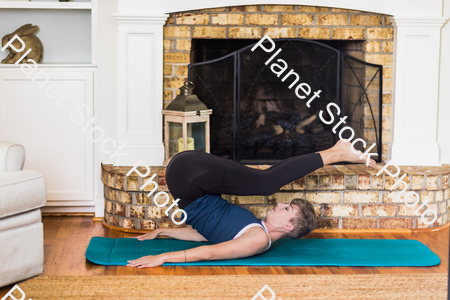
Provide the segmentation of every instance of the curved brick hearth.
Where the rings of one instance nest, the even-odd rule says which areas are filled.
[[[303,198],[313,203],[318,217],[317,229],[398,229],[431,228],[441,226],[448,222],[450,210],[450,189],[448,183],[450,164],[439,167],[400,167],[402,171],[399,177],[406,173],[404,180],[409,184],[407,191],[415,191],[420,197],[420,203],[411,209],[403,203],[403,195],[397,200],[396,195],[400,193],[400,189],[389,190],[397,180],[384,174],[375,176],[382,167],[379,163],[377,171],[370,169],[362,165],[346,165],[326,166],[281,188],[278,193],[268,196],[245,196],[221,195],[227,200],[250,210],[259,218],[265,219],[267,209],[273,208],[276,202],[288,202],[295,197]],[[105,194],[105,211],[104,220],[106,224],[122,228],[150,230],[161,227],[177,227],[170,218],[170,214],[178,208],[173,208],[167,217],[164,213],[166,208],[160,208],[155,205],[152,199],[156,192],[150,198],[146,195],[155,187],[150,183],[141,192],[139,188],[156,173],[154,180],[158,183],[158,191],[166,191],[170,196],[170,204],[173,200],[165,181],[165,167],[152,167],[149,176],[145,178],[140,177],[133,173],[131,177],[125,175],[132,167],[115,167],[111,165],[102,165],[102,178]],[[421,213],[428,208],[436,211],[438,217],[434,224],[426,225],[421,218]],[[426,198],[429,204],[420,209],[420,216],[414,212]],[[268,165],[248,167],[266,169]],[[176,221],[180,220],[181,214],[178,214]],[[394,174],[395,168],[389,168]],[[140,172],[145,173],[145,167]],[[432,217],[426,221],[432,221]]]

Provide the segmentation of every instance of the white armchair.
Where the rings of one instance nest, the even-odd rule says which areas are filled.
[[[0,257],[0,288],[43,273],[44,254],[43,233],[43,226],[40,208],[46,204],[46,187],[43,173],[29,170],[22,171],[25,160],[25,151],[24,146],[8,142],[0,141]]]

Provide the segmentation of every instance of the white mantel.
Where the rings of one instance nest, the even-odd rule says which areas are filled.
[[[134,15],[115,14],[114,18],[118,26],[118,80],[116,105],[117,103],[117,137],[119,144],[124,144],[122,151],[125,155],[116,165],[127,166],[133,166],[140,160],[145,161],[148,165],[159,166],[164,160],[164,146],[162,142],[162,122],[163,68],[163,26],[168,16],[163,14],[156,15],[152,14],[138,16]]]
[[[258,0],[217,0],[213,1],[205,0],[193,0],[189,1],[179,0],[161,1],[135,0],[118,0],[118,8],[120,13],[129,14],[141,14],[146,11],[153,13],[151,14],[178,12],[208,8],[212,8],[228,6],[253,5],[264,4],[276,4],[321,6],[349,9],[393,15],[398,16],[442,16],[443,4],[441,0],[420,1],[400,0],[378,0],[374,1],[344,0],[339,1],[331,0],[308,0],[296,1]]]
[[[450,135],[445,130],[450,127],[450,90],[447,86],[450,81],[450,60],[443,55],[450,52],[450,29],[446,28],[442,29],[450,13],[449,8],[444,12],[445,4],[450,7],[450,0],[411,1],[407,0],[382,0],[372,1],[342,0],[338,2],[330,0],[276,1],[259,0],[255,1],[233,1],[219,0],[214,2],[203,0],[184,1],[178,0],[159,1],[137,0],[118,0],[117,11],[114,15],[118,28],[118,74],[117,113],[118,117],[117,132],[118,141],[127,144],[125,151],[130,155],[120,161],[120,166],[133,165],[142,159],[149,165],[162,166],[164,158],[164,148],[162,142],[162,91],[163,75],[162,69],[163,53],[163,26],[168,13],[206,8],[240,5],[269,4],[286,4],[320,6],[344,8],[392,15],[391,20],[394,25],[394,50],[393,107],[393,126],[388,158],[392,158],[397,165],[417,165],[428,166],[450,163]]]
[[[439,70],[440,58],[441,28],[448,18],[440,17],[409,17],[395,16],[390,18],[395,27],[394,32],[394,90],[393,101],[394,107],[392,116],[393,120],[393,138],[389,144],[390,157],[398,165],[410,165],[433,166],[441,165],[438,137]]]

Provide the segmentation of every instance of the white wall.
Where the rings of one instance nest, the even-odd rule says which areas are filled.
[[[438,108],[439,112],[438,121],[438,140],[441,150],[441,163],[450,164],[450,25],[448,20],[442,28],[441,37],[440,69],[439,94],[439,99]],[[444,0],[443,6],[444,6],[443,16],[449,18],[450,18],[450,0]]]
[[[104,129],[105,133],[105,138],[111,138],[117,141],[117,115],[116,111],[117,101],[117,86],[118,82],[117,65],[118,60],[117,53],[117,25],[112,15],[117,11],[117,0],[98,0],[98,86],[97,102],[98,108],[98,125]],[[114,160],[109,159],[110,154],[105,153],[98,148],[98,153],[99,161],[105,164],[112,164]],[[108,150],[112,148],[109,143],[105,148]]]

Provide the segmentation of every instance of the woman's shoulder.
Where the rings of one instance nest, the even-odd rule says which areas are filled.
[[[252,232],[256,232],[264,234],[267,238],[268,236],[266,232],[263,228],[262,226],[255,226],[251,228],[250,228],[244,233],[241,235],[247,234]]]
[[[243,237],[256,237],[260,242],[261,240],[261,245],[266,247],[271,243],[270,238],[268,234],[263,228],[259,226],[255,226],[255,227],[250,228],[240,236]]]

